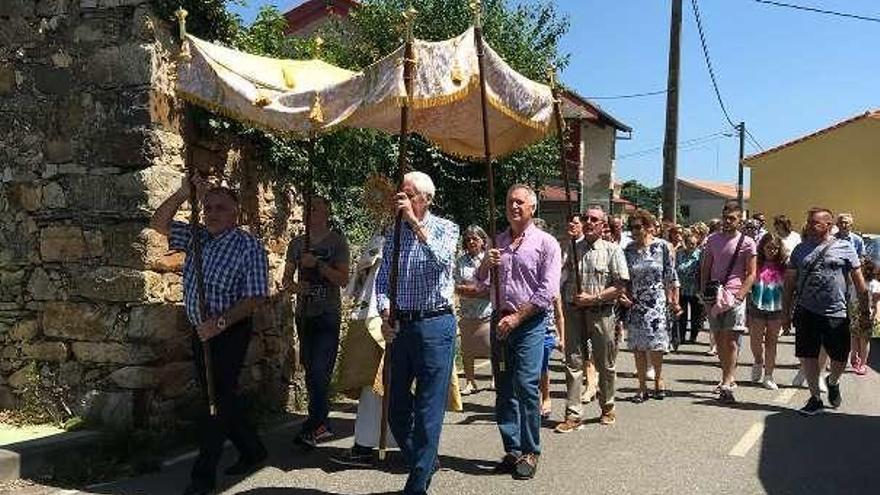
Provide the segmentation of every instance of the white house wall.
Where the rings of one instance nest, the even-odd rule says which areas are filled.
[[[583,185],[582,208],[590,204],[599,204],[607,211],[611,210],[609,200],[613,170],[616,129],[611,126],[602,126],[590,123],[583,122],[581,132],[581,139],[582,145],[581,149],[583,168],[581,180]]]

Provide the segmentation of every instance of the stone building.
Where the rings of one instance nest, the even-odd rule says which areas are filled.
[[[179,408],[192,403],[198,392],[194,384],[188,326],[182,308],[181,278],[182,254],[168,252],[166,240],[146,227],[153,210],[179,185],[183,168],[183,142],[179,130],[180,103],[173,95],[173,65],[177,43],[167,22],[152,14],[149,0],[3,0],[0,4],[0,238],[0,408],[16,407],[28,387],[44,386],[75,413],[116,426],[137,426],[179,415]],[[194,153],[197,163],[222,172],[231,185],[243,188],[245,225],[267,243],[274,286],[279,282],[283,255],[294,221],[291,189],[280,184],[252,158],[254,154],[232,140],[200,142]],[[286,399],[291,344],[279,323],[283,319],[268,305],[261,312],[242,381],[276,403]]]

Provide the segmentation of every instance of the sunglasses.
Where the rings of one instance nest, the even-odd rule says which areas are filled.
[[[629,228],[632,231],[639,231],[643,229],[643,225],[639,224],[633,224],[635,225],[630,225]]]
[[[594,216],[586,216],[582,217],[582,222],[597,223],[601,222],[604,220],[602,218]]]

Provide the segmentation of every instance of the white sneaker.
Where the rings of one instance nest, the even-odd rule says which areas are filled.
[[[829,392],[828,391],[827,379],[825,378],[828,376],[823,373],[824,374],[820,375],[819,382],[819,388],[820,392],[825,393]]]
[[[769,390],[778,390],[778,386],[774,381],[772,377],[773,376],[769,376],[764,378],[762,382],[762,386],[765,388]]]
[[[653,367],[649,367],[647,370],[646,374],[646,378],[649,380],[655,380],[656,376],[655,371]]]
[[[804,374],[803,369],[799,369],[797,373],[792,381],[792,386],[797,387],[803,387],[805,383],[806,379]]]
[[[753,364],[751,371],[751,376],[752,382],[756,383],[760,383],[762,381],[763,371],[763,364]]]

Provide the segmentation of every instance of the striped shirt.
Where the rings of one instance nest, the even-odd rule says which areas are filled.
[[[199,236],[202,243],[202,260],[207,312],[206,317],[221,315],[242,299],[252,297],[265,297],[268,293],[268,265],[267,256],[261,242],[249,233],[237,228],[229,230],[214,237],[204,227],[200,227]],[[191,323],[196,325],[204,319],[199,316],[197,286],[194,266],[190,252],[192,233],[189,223],[174,221],[171,226],[169,238],[169,249],[186,252],[183,277],[184,289],[184,300],[187,316]]]
[[[427,239],[425,243],[420,242],[408,223],[401,221],[399,272],[397,300],[397,310],[430,310],[453,306],[453,271],[456,251],[459,235],[459,227],[452,222],[427,213],[422,223],[427,234]],[[383,252],[383,261],[377,277],[376,288],[377,304],[380,312],[389,309],[389,278],[391,270],[394,229],[387,234]]]

